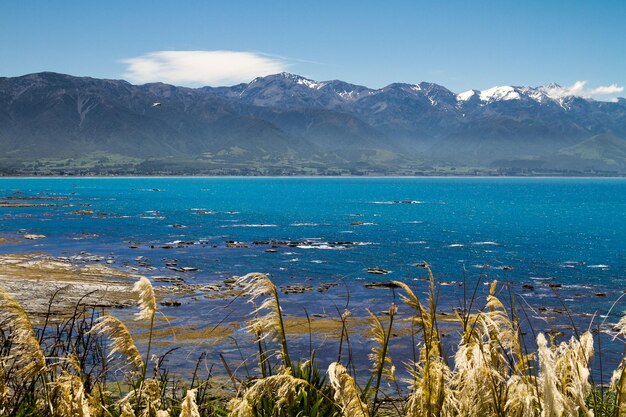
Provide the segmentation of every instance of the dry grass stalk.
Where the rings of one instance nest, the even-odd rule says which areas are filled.
[[[565,415],[593,417],[593,411],[588,408],[585,401],[591,392],[592,387],[589,381],[589,361],[593,353],[593,338],[590,332],[585,332],[578,341],[573,337],[569,343],[562,342],[559,346],[548,347],[548,343],[543,334],[539,334],[537,338],[540,367],[540,381],[542,389],[543,407],[542,417],[549,417]]]
[[[456,392],[457,404],[460,416],[498,416],[498,408],[501,400],[502,388],[505,378],[499,372],[496,365],[491,361],[491,357],[488,347],[488,343],[481,343],[474,340],[460,346],[455,355],[455,371],[453,385]]]
[[[279,410],[283,407],[293,404],[298,388],[307,384],[306,380],[296,378],[288,373],[274,375],[258,380],[253,386],[246,390],[242,398],[234,398],[229,405],[230,410],[229,417],[252,417],[256,416],[255,409],[261,402],[265,398],[270,398],[274,400],[274,415],[279,415]]]
[[[395,367],[389,352],[388,347],[391,335],[390,333],[393,324],[393,320],[397,312],[397,307],[393,303],[389,310],[389,326],[386,328],[378,317],[367,309],[370,319],[370,328],[371,340],[375,342],[369,357],[372,364],[372,370],[377,373],[384,375],[388,382],[396,381],[395,371]]]
[[[408,285],[400,281],[393,281],[393,283],[403,289],[405,293],[400,295],[401,298],[404,303],[411,308],[417,312],[414,315],[414,322],[421,327],[425,327],[429,328],[432,320],[431,319],[429,311],[422,304],[418,297],[414,293]]]
[[[136,320],[140,320],[144,319],[149,320],[153,320],[156,310],[156,299],[152,285],[148,279],[142,276],[133,286],[133,291],[138,292],[138,301],[139,311],[136,315]]]
[[[121,405],[120,409],[120,413],[119,417],[136,417],[136,416],[132,407],[130,404],[126,402]]]
[[[562,394],[558,388],[558,379],[556,374],[554,352],[548,346],[547,340],[541,332],[537,337],[538,353],[540,364],[540,373],[539,371],[541,395],[543,400],[541,417],[562,417],[564,410],[564,399]]]
[[[593,354],[593,338],[590,332],[586,332],[578,340],[572,337],[569,344],[564,342],[558,345],[555,350],[555,370],[558,380],[560,389],[564,397],[565,412],[572,415],[581,416],[592,417],[593,413],[586,405],[585,400],[591,392],[592,387],[589,381],[590,374],[589,367],[589,361]]]
[[[588,332],[577,339],[550,345],[543,334],[537,336],[539,373],[536,377],[530,374],[531,358],[523,354],[519,328],[496,295],[497,282],[492,283],[484,310],[474,314],[463,313],[461,340],[455,355],[455,367],[452,371],[446,363],[436,319],[436,293],[432,273],[428,267],[430,283],[429,303],[425,307],[405,283],[396,282],[404,291],[401,299],[413,310],[412,321],[424,338],[419,344],[419,358],[410,367],[412,391],[406,402],[406,417],[539,417],[594,416],[586,403],[592,391],[589,364],[593,352],[593,336]],[[46,367],[46,360],[27,315],[12,297],[0,289],[0,325],[10,330],[11,351],[0,359],[0,415],[9,415],[13,410],[10,397],[18,386],[32,385],[39,409],[52,405],[45,415],[76,417],[100,417],[111,414],[106,409],[107,397],[99,386],[87,395],[83,384],[81,364],[74,354],[67,355],[61,368]],[[289,414],[303,386],[311,386],[305,379],[295,378],[289,372],[286,336],[276,287],[265,274],[248,274],[238,281],[249,295],[252,303],[261,298],[261,303],[254,311],[256,317],[249,326],[260,340],[270,338],[281,342],[281,354],[285,361],[280,374],[260,379],[230,404],[230,417],[252,417],[269,404],[273,407],[272,415]],[[116,354],[124,355],[137,371],[127,380],[136,388],[119,402],[119,417],[169,417],[164,391],[159,379],[145,379],[146,367],[126,326],[114,316],[104,316],[89,332],[109,335],[111,342],[110,358]],[[334,362],[328,368],[329,385],[334,389],[334,400],[345,417],[369,417],[370,411],[362,401],[354,380],[341,364]],[[388,323],[370,312],[372,340],[377,343],[371,354],[377,394],[382,374],[397,383],[388,349],[396,307],[391,305]],[[156,302],[150,281],[142,277],[134,286],[139,296],[137,319],[155,320]],[[626,375],[623,371],[626,359],[615,372],[611,389],[617,396],[618,416],[626,415]],[[181,405],[180,417],[200,417],[196,400],[196,390],[188,390]],[[626,334],[626,316],[618,324],[621,334]],[[5,375],[16,371],[9,382]],[[376,403],[370,413],[375,414]],[[48,377],[56,380],[46,383]]]
[[[8,414],[8,408],[7,410],[8,402],[10,397],[10,393],[8,385],[6,379],[5,365],[4,361],[0,359],[0,415],[4,415]]]
[[[610,384],[610,388],[616,395],[616,404],[619,417],[626,415],[626,401],[623,400],[626,398],[626,383],[624,383],[624,379],[626,379],[626,373],[623,372],[624,368],[624,361],[623,359],[620,365],[613,373]]]
[[[407,365],[412,378],[409,382],[412,390],[407,402],[406,417],[436,416],[441,417],[456,415],[456,400],[451,387],[453,374],[445,362],[442,356],[441,340],[436,321],[436,300],[434,276],[429,266],[427,266],[429,284],[428,307],[424,306],[407,284],[397,281],[393,282],[405,291],[401,296],[402,301],[413,310],[412,320],[413,324],[422,335],[423,339],[419,351],[417,362]]]
[[[489,293],[484,311],[466,316],[466,320],[460,319],[466,326],[455,356],[455,373],[453,385],[456,392],[457,404],[460,415],[469,416],[475,415],[494,416],[502,415],[507,407],[517,410],[524,409],[524,401],[535,402],[531,399],[519,399],[514,396],[533,389],[526,376],[529,358],[523,354],[519,331],[507,313],[505,307],[495,294],[498,281],[493,281],[490,287]],[[508,398],[509,391],[514,395],[513,399]],[[510,379],[516,375],[521,378]]]
[[[192,390],[188,390],[185,396],[185,398],[181,405],[181,410],[180,417],[200,417],[199,409],[196,403],[196,389]]]
[[[135,367],[135,371],[144,369],[144,363],[131,335],[124,323],[112,316],[103,316],[91,330],[92,333],[107,334],[111,340],[111,350],[108,355],[111,359],[117,352],[127,357],[129,362]]]
[[[335,401],[341,405],[342,415],[351,417],[368,417],[368,410],[366,405],[362,402],[357,390],[354,379],[347,373],[346,368],[337,362],[332,362],[328,369],[328,375],[330,383],[335,392],[334,397]]]
[[[134,405],[135,410],[138,412],[138,417],[158,417],[158,413],[162,411],[163,405],[161,395],[161,384],[159,380],[155,378],[150,378],[141,382],[141,388],[138,390],[134,390],[127,394],[120,402],[121,409],[123,410],[126,405]]]
[[[91,417],[110,417],[110,413],[107,409],[106,405],[110,402],[111,393],[104,390],[104,387],[100,384],[93,388],[90,394],[87,398],[88,403],[90,409]]]
[[[243,287],[249,298],[248,302],[256,305],[256,299],[263,298],[262,303],[256,307],[253,313],[255,317],[248,326],[248,331],[256,337],[258,341],[266,338],[278,341],[281,346],[280,354],[286,368],[290,368],[291,364],[289,357],[285,329],[277,289],[267,275],[259,273],[250,273],[238,279],[237,284]]]
[[[57,380],[52,384],[55,394],[55,407],[58,415],[66,417],[91,417],[91,411],[82,380],[79,376],[73,375],[64,370]]]
[[[504,407],[506,417],[540,417],[541,413],[540,400],[537,394],[536,386],[531,378],[518,375],[512,375],[507,382],[507,400]]]
[[[11,362],[17,371],[17,376],[25,380],[37,377],[46,368],[46,360],[36,337],[31,323],[26,313],[13,297],[4,290],[0,288],[0,328],[7,329],[11,329],[11,342],[12,344],[10,353],[7,357],[3,358],[3,362]],[[5,382],[0,382],[1,386]],[[3,367],[7,364],[2,363]]]
[[[432,417],[436,416],[441,417],[448,417],[457,415],[454,394],[451,388],[452,372],[439,356],[429,356],[426,349],[422,346],[420,350],[420,359],[417,363],[410,366],[412,379],[410,383],[412,387],[412,391],[407,401],[407,406],[406,417],[419,417],[423,416]]]
[[[428,302],[428,309],[423,305],[418,297],[407,284],[399,281],[392,282],[404,290],[404,294],[400,295],[402,301],[414,311],[411,319],[415,327],[421,331],[426,349],[429,355],[440,355],[440,345],[441,341],[436,322],[436,301],[435,280],[429,265],[426,266],[428,274],[429,285]]]
[[[376,414],[376,410],[381,404],[378,403],[378,396],[380,392],[380,386],[383,374],[388,382],[394,382],[399,395],[400,388],[396,379],[395,372],[395,367],[389,354],[389,345],[392,334],[393,322],[398,309],[393,302],[388,311],[389,323],[387,328],[385,328],[379,318],[369,310],[367,310],[370,316],[372,335],[372,339],[375,343],[372,349],[372,352],[369,357],[372,362],[375,379],[372,415]]]

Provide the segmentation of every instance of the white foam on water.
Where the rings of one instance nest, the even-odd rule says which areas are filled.
[[[371,204],[392,205],[414,204],[425,204],[424,202],[416,200],[395,200],[393,201],[373,201],[369,203]]]
[[[320,244],[318,245],[298,245],[297,247],[301,249],[313,249],[332,250],[344,250],[349,248],[346,246],[333,246],[326,244]]]
[[[229,228],[233,227],[248,228],[263,228],[278,227],[278,225],[272,224],[232,224],[234,225],[222,226],[218,226],[221,228]]]

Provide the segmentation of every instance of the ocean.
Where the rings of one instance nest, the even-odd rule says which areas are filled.
[[[489,281],[496,279],[500,282],[500,297],[528,308],[530,320],[541,331],[561,326],[566,338],[573,319],[580,328],[602,320],[607,330],[626,310],[626,301],[618,302],[608,318],[603,317],[626,288],[626,179],[544,178],[167,178],[0,178],[0,201],[50,204],[42,207],[0,207],[0,237],[17,239],[0,245],[0,253],[42,252],[56,256],[91,255],[109,260],[110,266],[161,280],[154,285],[167,285],[163,277],[176,277],[189,284],[212,284],[250,272],[268,273],[279,288],[285,311],[290,316],[336,317],[347,307],[355,317],[367,317],[367,310],[383,312],[391,302],[401,303],[395,291],[365,285],[396,280],[407,282],[419,295],[428,289],[424,269],[415,265],[428,261],[438,282],[440,310],[452,312],[461,306],[478,281],[479,304],[484,301]],[[210,289],[175,296],[181,306],[160,308],[173,322],[201,328],[243,321],[253,308],[242,300],[207,296]],[[197,341],[192,350],[235,355],[236,350],[231,340],[213,344]],[[311,347],[308,335],[293,341],[304,352]],[[333,349],[333,340],[317,340],[318,350]],[[355,355],[365,354],[370,346],[365,340],[361,346],[355,342]],[[45,235],[43,239],[28,241],[20,238],[26,233]],[[235,329],[233,339],[246,337],[243,329]],[[612,354],[617,362],[621,348],[616,345]],[[572,320],[558,310],[565,307],[571,312]]]

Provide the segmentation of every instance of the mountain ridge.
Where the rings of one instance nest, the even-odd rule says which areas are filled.
[[[160,161],[178,173],[308,174],[351,173],[410,174],[457,168],[499,172],[519,166],[516,161],[540,160],[543,169],[570,172],[604,171],[622,174],[626,169],[626,162],[620,152],[609,164],[601,157],[590,166],[581,153],[563,151],[599,135],[610,135],[619,142],[595,141],[593,147],[598,155],[626,141],[626,99],[606,102],[574,96],[550,96],[558,86],[523,87],[507,86],[457,93],[435,83],[393,83],[377,90],[339,80],[317,81],[289,73],[271,75],[229,87],[181,87],[160,83],[134,85],[123,80],[111,80],[44,72],[0,79],[0,169],[6,173],[36,174],[64,170],[69,172],[140,173],[148,166],[158,167]],[[107,162],[101,153],[113,155]],[[513,161],[508,167],[502,161]]]

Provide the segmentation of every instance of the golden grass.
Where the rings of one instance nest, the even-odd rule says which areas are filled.
[[[590,361],[594,353],[594,339],[590,331],[557,344],[538,332],[536,348],[530,351],[524,346],[519,323],[498,297],[497,281],[491,284],[485,305],[475,311],[461,311],[455,317],[460,336],[455,352],[444,352],[440,331],[435,280],[428,266],[430,289],[423,302],[407,284],[399,283],[401,298],[409,313],[409,320],[395,321],[398,309],[394,303],[383,316],[368,312],[368,319],[355,319],[346,313],[337,319],[287,317],[283,315],[276,287],[265,274],[249,274],[239,279],[238,283],[253,306],[250,320],[246,326],[259,350],[257,361],[262,374],[260,378],[242,379],[236,377],[224,361],[225,367],[237,392],[224,409],[216,406],[206,392],[209,381],[193,384],[173,380],[160,369],[160,360],[150,357],[151,340],[174,334],[184,342],[228,338],[240,324],[232,323],[210,329],[174,327],[154,329],[157,306],[154,291],[149,280],[141,277],[133,287],[138,299],[136,318],[140,327],[147,327],[147,350],[142,355],[126,325],[116,317],[106,315],[92,324],[81,341],[104,337],[87,356],[84,347],[73,339],[62,348],[56,346],[51,349],[62,356],[47,354],[37,337],[28,316],[11,295],[0,288],[0,337],[0,415],[16,414],[38,416],[105,417],[193,417],[227,415],[233,417],[303,416],[320,417],[374,417],[391,411],[381,403],[389,400],[389,389],[395,389],[401,401],[393,403],[393,415],[408,417],[579,417],[626,416],[626,391],[624,363],[616,370],[602,405],[590,400],[594,389],[590,375]],[[331,363],[324,376],[313,363],[314,357],[300,364],[290,358],[287,334],[334,334],[341,343],[349,343],[349,334],[363,331],[368,322],[369,330],[364,333],[373,343],[371,376],[365,386],[359,386],[349,368],[339,362]],[[404,364],[410,377],[405,381],[397,380],[391,340],[401,332],[415,339],[415,360]],[[116,396],[106,390],[112,385],[105,377],[121,369],[108,363],[113,357],[121,363],[123,372]],[[91,374],[98,355],[102,357],[101,374],[94,378]],[[146,372],[154,362],[154,375]],[[364,371],[366,365],[351,363]],[[275,342],[277,350],[267,346]],[[387,379],[387,389],[380,381]],[[400,394],[405,388],[409,395]]]

